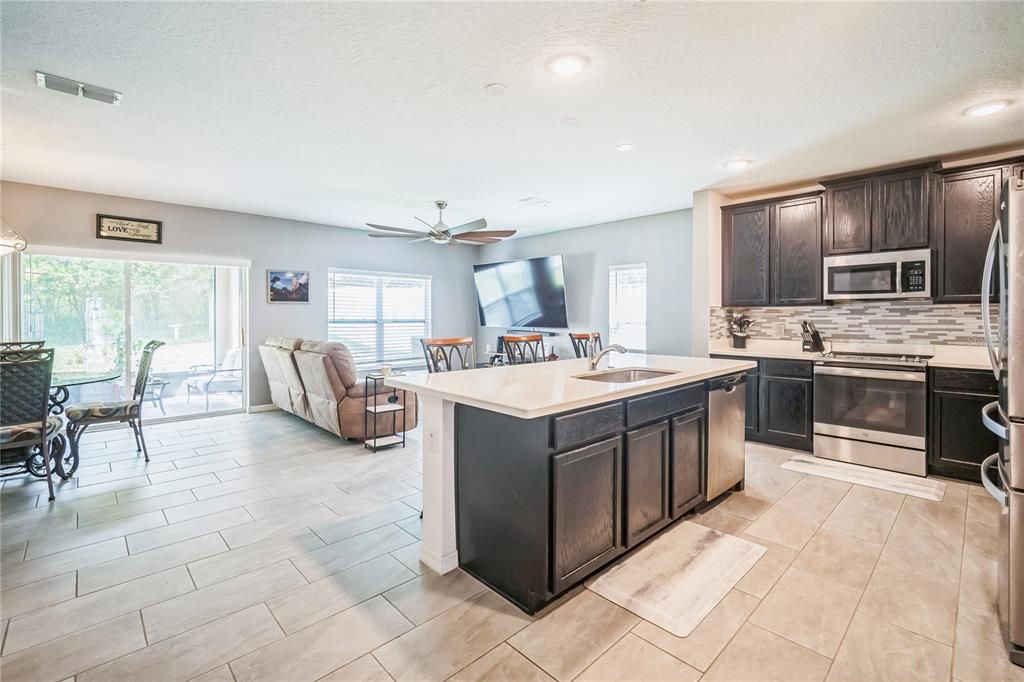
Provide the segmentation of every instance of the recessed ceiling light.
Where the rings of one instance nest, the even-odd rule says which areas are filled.
[[[745,168],[753,163],[753,161],[748,159],[736,159],[725,162],[724,167],[730,170],[737,170]]]
[[[575,127],[579,126],[580,122],[579,118],[571,117],[563,117],[560,121],[560,125],[564,127]]]
[[[975,117],[984,117],[998,112],[1004,109],[1010,104],[1009,100],[998,100],[977,105],[970,107],[963,112],[964,116]]]
[[[616,148],[619,152],[624,152],[633,150],[634,146],[630,143],[619,144]]]
[[[566,76],[577,74],[585,68],[587,61],[583,56],[574,54],[568,54],[559,56],[549,61],[547,66],[548,70],[557,75]]]
[[[493,82],[484,86],[484,91],[487,96],[492,98],[502,96],[507,90],[507,88],[504,84]]]

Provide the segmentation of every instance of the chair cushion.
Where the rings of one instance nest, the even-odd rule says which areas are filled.
[[[40,421],[30,423],[0,426],[0,444],[9,445],[22,443],[27,445],[40,442]],[[59,416],[48,416],[46,423],[46,436],[51,436],[61,429],[63,422]]]
[[[73,405],[66,408],[65,413],[69,420],[76,423],[87,422],[114,421],[137,417],[140,410],[140,403],[130,400],[114,401],[86,403]]]

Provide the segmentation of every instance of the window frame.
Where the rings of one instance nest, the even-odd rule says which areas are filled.
[[[619,342],[614,336],[616,315],[614,313],[616,303],[614,278],[621,272],[633,270],[642,270],[644,275],[644,299],[645,303],[643,311],[643,333],[644,339],[642,348],[627,346],[627,350],[631,352],[646,353],[648,344],[647,287],[647,274],[648,270],[646,262],[637,262],[633,263],[608,265],[608,345]]]

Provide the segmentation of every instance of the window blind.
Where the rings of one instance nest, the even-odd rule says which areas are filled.
[[[431,280],[429,276],[410,274],[388,274],[330,269],[328,285],[328,340],[342,342],[349,348],[357,364],[397,363],[423,359],[419,339],[431,335]]]
[[[633,351],[647,351],[647,278],[646,263],[637,264],[609,266],[609,342],[620,344]]]

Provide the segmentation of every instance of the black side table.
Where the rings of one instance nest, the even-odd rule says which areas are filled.
[[[387,403],[377,405],[378,385],[386,379],[385,375],[371,373],[366,375],[364,379],[364,395],[367,402],[364,414],[364,446],[374,452],[380,449],[395,446],[405,447],[406,439],[406,407],[407,393],[403,391],[401,404],[399,400],[398,389],[391,388],[390,393],[384,392],[379,393],[387,396]],[[378,436],[377,423],[377,416],[383,414],[391,414],[393,435],[383,436]],[[401,435],[399,436],[398,421],[401,416]]]

